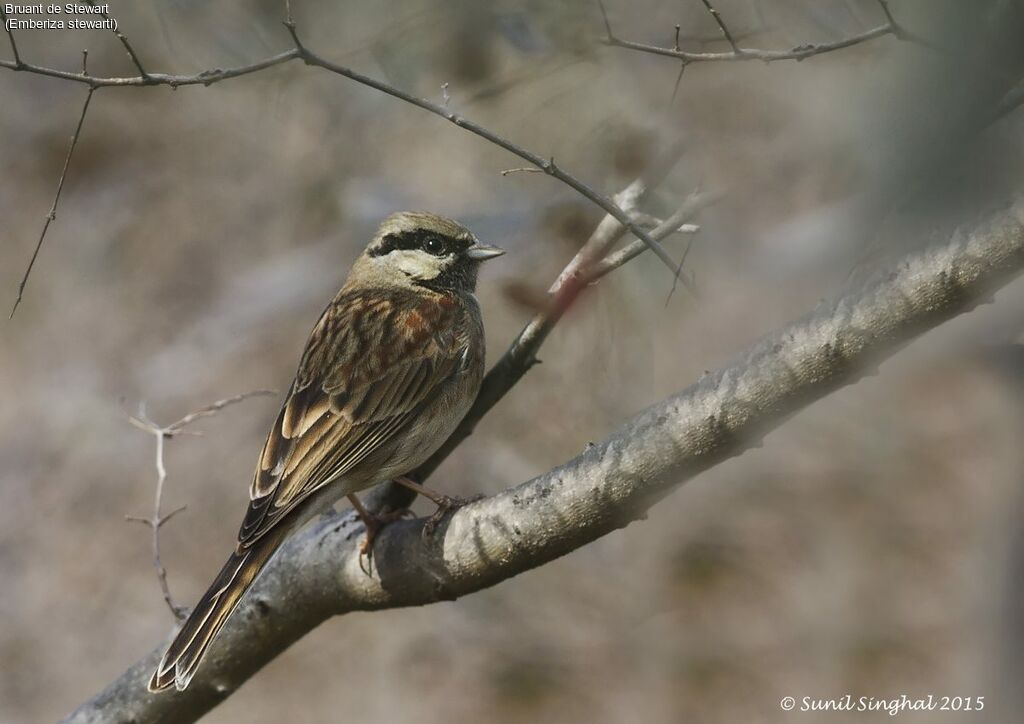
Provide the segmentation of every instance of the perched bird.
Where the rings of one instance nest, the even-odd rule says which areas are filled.
[[[480,262],[504,254],[503,250],[479,243],[472,233],[455,221],[429,213],[401,212],[387,218],[353,266],[344,285],[324,311],[308,338],[295,378],[264,447],[250,489],[250,502],[239,532],[237,547],[176,635],[149,682],[149,690],[186,689],[214,637],[285,537],[325,506],[347,495],[365,523],[367,539],[362,552],[367,552],[383,520],[366,512],[354,493],[394,479],[443,504],[447,500],[402,477],[427,459],[452,433],[479,392],[484,364],[484,335],[481,313],[474,294]]]

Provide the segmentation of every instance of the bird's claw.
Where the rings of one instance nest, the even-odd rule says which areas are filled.
[[[362,521],[366,532],[366,537],[360,547],[359,556],[359,568],[368,576],[372,576],[373,544],[381,529],[390,523],[406,517],[416,517],[408,507],[394,511],[376,515]]]
[[[421,535],[424,540],[432,538],[437,527],[448,514],[476,501],[483,499],[484,495],[479,494],[466,498],[444,495],[435,501],[437,507],[433,514],[427,518],[421,531]]]

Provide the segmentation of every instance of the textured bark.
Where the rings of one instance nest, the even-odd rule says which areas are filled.
[[[418,605],[461,597],[557,558],[633,521],[679,483],[759,443],[764,434],[813,401],[856,380],[917,335],[980,303],[1024,269],[1024,203],[1018,201],[929,249],[908,256],[895,267],[763,339],[730,364],[631,419],[605,440],[555,470],[456,512],[428,543],[421,540],[419,520],[390,525],[377,539],[374,577],[367,577],[358,566],[357,547],[361,531],[348,512],[323,518],[285,544],[224,628],[188,691],[148,694],[145,683],[162,650],[160,646],[69,717],[74,722],[193,721],[235,691],[248,677],[325,619],[345,612]]]

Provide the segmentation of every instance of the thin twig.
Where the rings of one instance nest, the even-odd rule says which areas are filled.
[[[154,436],[156,440],[155,463],[157,478],[155,489],[153,511],[151,517],[126,516],[127,521],[142,523],[151,529],[151,540],[152,558],[164,600],[176,620],[184,620],[188,609],[175,605],[167,580],[167,572],[161,561],[159,532],[163,525],[187,507],[182,506],[165,515],[161,514],[164,488],[167,474],[164,458],[164,444],[166,440],[183,433],[186,426],[200,419],[214,415],[223,408],[254,396],[261,396],[277,394],[272,390],[256,390],[217,401],[210,405],[190,413],[175,422],[165,426],[158,425],[147,416],[144,403],[140,403],[138,415],[128,415],[128,421],[136,427]]]
[[[549,290],[549,294],[556,294],[563,287],[575,278],[579,278],[585,268],[598,263],[621,238],[625,231],[622,226],[616,219],[606,216],[599,224],[590,237],[559,275]],[[657,162],[643,175],[637,178],[615,196],[615,202],[640,223],[642,217],[638,216],[638,206],[641,200],[650,189],[661,182],[678,162],[685,149],[684,143],[678,140],[656,155]]]
[[[680,261],[677,273],[677,279],[681,274],[685,260],[688,255],[693,243],[693,239],[691,238],[684,251],[684,253]],[[665,308],[667,308],[675,292],[677,286],[674,282],[666,297]]]
[[[276,390],[266,389],[258,389],[220,400],[205,407],[190,413],[167,427],[165,431],[170,437],[184,429],[183,428],[199,419],[213,416],[223,408],[237,403],[249,398],[257,396],[269,396],[278,394]]]
[[[610,41],[614,39],[611,26],[603,0],[598,0],[598,4],[601,12],[607,36],[607,40]]]
[[[205,70],[193,75],[183,75],[148,72],[147,76],[116,76],[106,77],[70,72],[23,62],[19,64],[12,61],[0,60],[0,67],[84,84],[94,88],[105,87],[134,87],[164,85],[174,88],[182,86],[200,85],[208,86],[218,82],[251,74],[299,58],[299,53],[296,47],[250,64],[227,69],[218,68]]]
[[[514,173],[543,173],[541,169],[533,167],[518,167],[514,168],[510,168],[502,170],[498,173],[503,176],[507,176]]]
[[[843,49],[888,35],[932,48],[933,44],[909,32],[895,21],[885,0],[878,0],[886,20],[884,24],[859,34],[830,43],[800,45],[789,50],[774,50],[741,48],[719,12],[709,0],[700,0],[713,18],[730,46],[730,50],[726,52],[695,52],[681,50],[679,42],[679,26],[677,25],[673,48],[669,48],[619,39],[613,34],[602,1],[598,0],[605,20],[607,35],[601,42],[607,45],[652,54],[675,58],[681,61],[682,65],[673,94],[673,101],[686,64],[703,62],[742,61],[758,60],[767,63],[788,60],[800,61],[807,58]]]
[[[798,62],[811,57],[844,49],[889,35],[903,41],[910,42],[938,53],[970,63],[989,73],[1005,75],[1002,70],[967,58],[922,36],[912,33],[894,19],[886,0],[878,0],[886,20],[884,24],[855,35],[829,43],[800,45],[788,50],[776,50],[745,48],[740,47],[735,36],[728,29],[717,10],[706,0],[701,0],[713,16],[732,48],[726,52],[695,52],[681,50],[678,35],[672,48],[664,47],[620,39],[613,35],[606,19],[607,37],[599,40],[604,44],[639,52],[670,57],[680,60],[684,66],[691,63],[711,62],[760,61],[767,63],[790,60]]]
[[[666,220],[640,211],[632,213],[632,218],[646,228],[653,229],[662,225]],[[698,225],[690,223],[682,223],[673,231],[669,233],[677,233],[692,234],[697,232],[701,229]]]
[[[905,37],[903,28],[895,21],[888,4],[887,0],[878,0],[878,3],[883,12],[888,24],[892,29],[895,36],[902,39]]]
[[[734,54],[738,55],[742,55],[744,51],[739,48],[731,32],[718,11],[709,0],[700,0],[713,18],[730,46]],[[678,30],[677,32],[676,49],[678,49]]]
[[[148,81],[149,75],[142,65],[138,55],[135,51],[125,35],[119,29],[117,21],[115,19],[112,31],[121,43],[144,81]],[[99,13],[104,20],[110,21],[111,19],[104,10]],[[97,7],[94,0],[86,0],[89,5],[93,7]]]
[[[682,79],[687,66],[687,62],[681,62],[679,70],[673,87],[673,91],[670,100],[670,105],[673,105],[677,96]]]
[[[853,36],[830,43],[801,45],[789,50],[768,50],[743,48],[738,51],[714,52],[691,52],[619,39],[614,37],[600,41],[610,46],[678,59],[685,64],[704,62],[761,61],[766,63],[789,60],[800,61],[804,59],[857,45],[878,38],[895,34],[894,26],[886,24]]]
[[[618,241],[624,233],[624,229],[615,218],[606,216],[598,225],[586,242],[564,268],[548,290],[548,294],[555,294],[573,279],[581,276],[582,270],[599,261]],[[649,189],[648,178],[638,177],[614,197],[617,204],[635,218],[640,200],[646,195]],[[679,156],[680,150],[676,150],[665,155],[669,163],[675,163]]]
[[[56,211],[72,156],[78,141],[80,134],[95,88],[90,86],[88,90],[74,133],[71,138],[68,150],[59,179],[57,189],[50,209],[46,217],[39,237],[29,262],[19,283],[17,296],[10,313],[9,320],[13,317],[22,300],[25,287],[40,251],[50,224],[56,217]],[[83,70],[85,65],[85,59],[88,55],[83,55]]]
[[[0,6],[0,20],[2,20],[8,36],[14,59],[15,69],[19,69],[24,65],[20,56],[13,31],[7,24],[8,18],[2,6]]]
[[[685,222],[694,217],[699,211],[712,205],[722,198],[722,194],[697,191],[691,194],[674,214],[659,224],[651,233],[658,238],[664,238],[686,226]],[[584,282],[591,285],[604,276],[627,263],[645,251],[646,247],[637,240],[608,255],[585,271],[582,276]],[[687,253],[691,245],[687,244]],[[687,254],[684,252],[684,261]]]

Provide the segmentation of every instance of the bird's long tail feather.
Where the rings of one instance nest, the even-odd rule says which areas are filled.
[[[194,675],[208,648],[245,593],[276,550],[285,531],[271,530],[244,550],[232,554],[219,573],[211,586],[196,605],[168,648],[147,686],[151,692],[161,691],[173,685],[180,691],[186,688]]]

